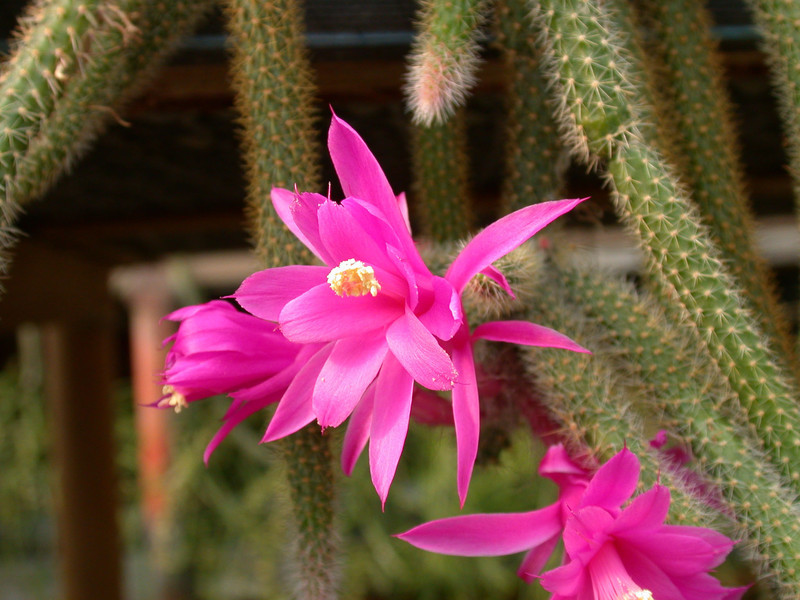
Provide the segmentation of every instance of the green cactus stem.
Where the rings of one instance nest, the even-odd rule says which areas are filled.
[[[533,203],[556,199],[568,162],[562,152],[556,125],[547,101],[546,81],[541,69],[541,51],[526,25],[529,10],[524,0],[497,0],[496,5],[498,40],[502,48],[510,80],[506,101],[507,105],[506,144],[506,169],[502,193],[502,213],[506,214]]]
[[[482,24],[489,5],[488,0],[424,0],[419,11],[419,30],[412,49],[406,87],[406,96],[416,122],[428,125],[446,120],[454,111],[457,106],[463,105],[470,89],[475,84]]]
[[[646,257],[648,272],[665,302],[682,307],[689,324],[697,331],[746,410],[745,418],[758,427],[771,456],[791,484],[800,490],[800,415],[796,402],[798,396],[792,383],[780,367],[734,282],[687,195],[658,151],[647,140],[654,126],[642,121],[639,107],[646,100],[639,81],[619,32],[601,5],[580,0],[546,0],[535,5],[535,21],[546,40],[546,50],[559,106],[564,136],[576,152],[589,161],[606,160],[616,213],[639,238]]]
[[[711,34],[711,17],[703,4],[686,0],[650,1],[639,4],[643,20],[651,31],[647,53],[660,67],[651,71],[660,76],[658,88],[662,100],[669,105],[674,130],[680,131],[682,135],[672,137],[676,155],[684,158],[678,165],[682,179],[692,192],[692,197],[699,207],[701,215],[733,276],[741,283],[762,328],[791,361],[794,351],[786,320],[774,294],[774,286],[766,264],[756,251],[754,237],[754,220],[749,207],[743,171],[740,162],[737,137],[733,126],[732,109],[723,80],[717,45]]]
[[[798,212],[800,209],[800,26],[800,4],[793,0],[746,0],[763,37],[763,45],[772,72],[773,84],[779,103],[789,154],[789,166],[793,179],[795,200]]]
[[[443,123],[434,123],[428,126],[420,124],[412,126],[412,155],[414,179],[414,204],[417,208],[425,235],[437,241],[455,240],[467,234],[470,230],[473,220],[469,194],[468,163],[466,152],[466,128],[464,111],[458,108],[452,117]]]
[[[313,88],[310,64],[304,50],[300,7],[292,0],[261,2],[254,0],[230,0],[225,7],[233,46],[233,77],[249,182],[248,202],[256,250],[268,266],[308,262],[311,256],[278,218],[270,201],[270,188],[296,186],[301,189],[320,189],[319,156],[313,129]],[[299,600],[328,600],[338,597],[341,561],[333,507],[335,487],[329,436],[322,436],[318,428],[313,425],[283,441],[296,522],[296,538],[293,558],[296,578],[294,596]]]
[[[268,266],[305,263],[312,259],[310,252],[291,234],[277,216],[271,203],[270,192],[273,187],[293,188],[296,184],[300,190],[322,190],[319,167],[320,153],[314,132],[314,83],[301,28],[302,17],[298,3],[292,0],[261,2],[253,0],[230,0],[226,5],[230,34],[233,44],[232,74],[249,186],[248,193],[249,219],[257,253]]]
[[[606,329],[609,341],[617,351],[611,354],[621,360],[620,368],[636,378],[641,397],[653,402],[652,413],[664,413],[691,447],[698,463],[722,493],[727,508],[737,524],[736,533],[748,541],[746,549],[765,575],[785,599],[800,597],[800,509],[793,502],[795,491],[783,485],[777,472],[759,447],[753,430],[746,431],[731,425],[725,415],[730,409],[732,391],[708,366],[701,355],[668,322],[662,310],[651,300],[636,293],[630,284],[606,278],[587,270],[568,267],[551,271],[547,287],[563,286],[571,302],[579,302],[588,318]]]

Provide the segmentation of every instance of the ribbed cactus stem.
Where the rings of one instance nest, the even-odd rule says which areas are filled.
[[[800,420],[796,389],[779,367],[762,333],[739,293],[687,194],[654,146],[645,140],[650,127],[640,121],[641,114],[633,103],[642,103],[645,96],[634,73],[630,73],[631,61],[619,40],[621,36],[601,4],[576,0],[545,0],[536,6],[536,21],[546,39],[553,83],[557,89],[565,138],[588,159],[606,159],[616,212],[638,237],[646,256],[648,273],[659,288],[664,301],[682,307],[745,408],[747,419],[760,429],[769,452],[789,481],[800,490]]]
[[[464,236],[472,229],[473,217],[469,191],[466,128],[464,110],[458,109],[452,117],[445,122],[428,125],[414,124],[412,134],[412,151],[414,203],[421,221],[423,234],[437,241],[455,240]]]
[[[320,152],[314,131],[314,117],[313,76],[304,43],[300,6],[293,0],[279,0],[263,2],[252,0],[228,0],[226,10],[233,47],[232,72],[248,179],[248,202],[250,222],[257,252],[270,267],[309,262],[313,257],[277,217],[270,199],[270,192],[273,187],[293,188],[296,184],[300,190],[323,190],[319,168]]]
[[[738,526],[738,534],[749,542],[749,548],[762,573],[770,578],[785,599],[800,597],[800,509],[793,502],[796,493],[783,485],[778,473],[760,448],[752,432],[733,426],[725,416],[730,400],[726,397],[731,393],[724,382],[715,381],[702,359],[667,321],[661,309],[653,301],[638,295],[629,284],[605,278],[585,270],[568,267],[552,273],[549,286],[563,285],[572,302],[580,302],[588,318],[607,329],[610,343],[626,361],[624,368],[634,368],[632,373],[641,383],[642,397],[655,401],[654,412],[664,411],[691,445],[697,461],[722,492],[728,510]]]
[[[754,220],[749,207],[732,115],[732,109],[723,80],[717,44],[711,33],[711,17],[704,4],[687,0],[649,1],[639,4],[643,20],[652,32],[647,53],[660,65],[654,72],[660,76],[658,88],[662,100],[669,104],[673,130],[681,131],[673,139],[676,152],[682,159],[679,164],[682,179],[692,192],[692,197],[699,207],[701,215],[733,276],[740,282],[763,329],[790,358],[795,354],[785,318],[774,295],[774,286],[765,263],[756,251],[754,237]]]
[[[476,73],[479,62],[480,29],[488,9],[488,0],[423,0],[419,12],[419,29],[412,50],[406,88],[407,100],[416,122],[429,125],[435,122],[443,122],[452,114],[457,106],[463,105],[470,90],[476,81]]]
[[[591,355],[570,353],[556,349],[524,347],[520,352],[530,379],[548,408],[563,426],[557,435],[568,440],[577,452],[588,447],[592,458],[603,462],[625,446],[637,455],[642,464],[640,491],[659,481],[670,488],[674,495],[669,518],[674,522],[684,524],[707,525],[713,517],[708,509],[685,492],[680,480],[674,479],[672,470],[663,470],[658,458],[649,446],[644,423],[633,402],[641,392],[627,385],[603,350],[608,347],[603,329],[583,318],[579,307],[570,303],[562,293],[548,286],[533,296],[526,317],[563,332],[595,352]]]
[[[314,424],[279,442],[286,454],[287,476],[290,486],[297,538],[292,542],[295,555],[295,597],[299,600],[333,600],[339,597],[339,574],[338,536],[335,525],[334,502],[334,488],[332,479],[333,459],[329,439],[321,433],[319,427]]]
[[[763,47],[766,52],[781,113],[789,155],[789,165],[793,179],[795,200],[798,212],[800,209],[800,4],[794,0],[747,0],[764,40]]]
[[[508,213],[533,203],[556,199],[568,162],[563,154],[557,127],[547,100],[546,83],[541,63],[542,53],[527,23],[529,9],[525,0],[497,0],[496,5],[498,40],[502,47],[510,79],[508,92],[505,97],[507,106],[506,143],[506,173],[503,181],[502,200],[502,213]]]
[[[15,175],[10,181],[7,193],[19,204],[42,194],[62,172],[68,170],[88,147],[91,141],[113,117],[123,103],[132,96],[158,67],[180,37],[188,33],[213,4],[212,0],[193,1],[179,0],[165,4],[160,0],[128,0],[117,4],[119,23],[90,29],[92,44],[84,48],[81,69],[65,82],[62,93],[21,156]]]
[[[256,249],[268,266],[307,262],[311,256],[278,218],[270,201],[271,187],[297,187],[304,190],[320,189],[319,156],[313,128],[313,90],[311,68],[304,49],[300,7],[294,0],[263,2],[255,0],[230,0],[225,7],[233,46],[233,79],[242,130],[244,152],[249,181],[248,200]],[[293,556],[296,581],[294,596],[299,600],[327,600],[337,598],[340,567],[339,550],[333,508],[335,486],[329,437],[321,435],[318,427],[311,426],[284,441],[291,493],[296,519],[296,536]]]

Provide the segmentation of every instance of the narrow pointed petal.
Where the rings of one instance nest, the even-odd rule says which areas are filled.
[[[312,288],[288,303],[281,312],[279,319],[281,330],[287,339],[300,343],[326,342],[352,336],[361,336],[385,327],[403,314],[403,307],[399,302],[383,294],[373,297],[369,295],[357,297],[340,297],[331,290],[329,284],[325,283]]]
[[[397,197],[398,206],[400,210],[403,220],[406,225],[408,232],[411,233],[411,227],[409,215],[409,211],[406,196],[404,192],[401,192]]]
[[[240,306],[256,317],[270,321],[278,321],[280,312],[287,303],[316,286],[325,284],[329,269],[321,266],[297,265],[267,269],[257,272],[245,279],[233,295]]]
[[[560,535],[556,534],[534,547],[527,553],[517,571],[517,575],[527,583],[531,583],[541,572],[547,563],[560,539]],[[558,532],[560,534],[560,522]]]
[[[640,470],[640,465],[637,457],[630,451],[625,448],[615,455],[599,469],[588,486],[581,502],[581,506],[597,505],[612,510],[617,510],[635,492]]]
[[[316,353],[297,374],[281,399],[263,438],[262,443],[273,441],[294,433],[315,419],[313,411],[311,395],[318,375],[333,349],[333,344],[328,344]]]
[[[394,321],[386,331],[386,338],[391,352],[416,381],[425,387],[436,390],[451,390],[458,376],[458,372],[447,354],[439,344],[436,339],[411,311],[406,308],[405,316]]]
[[[370,469],[373,484],[384,506],[404,445],[408,429],[413,383],[413,379],[392,355],[388,355],[377,379],[370,439],[369,455]]]
[[[460,294],[469,280],[499,258],[509,253],[555,219],[569,211],[585,199],[579,199],[554,201],[535,204],[516,211],[500,219],[487,227],[475,236],[458,255],[449,268],[445,276]]]
[[[459,380],[452,391],[453,411],[457,444],[457,489],[462,508],[466,498],[477,453],[480,427],[479,397],[472,350],[470,342],[466,339],[452,350],[453,361],[459,373]]]
[[[559,507],[555,504],[532,512],[464,515],[434,521],[420,525],[408,531],[395,536],[421,549],[444,554],[463,556],[497,556],[520,552],[547,542],[561,530]]]
[[[550,328],[525,321],[516,321],[511,320],[488,322],[480,325],[473,331],[473,337],[494,341],[541,347],[551,347],[564,349],[582,353],[590,353],[590,351],[581,346],[566,336]]]
[[[327,202],[320,207],[318,212],[320,236],[334,264],[338,264],[342,261],[349,259],[360,260],[386,270],[392,270],[393,266],[386,252],[386,244],[374,239],[371,230],[376,229],[375,218],[364,211],[348,205],[341,205],[334,202]]]
[[[516,297],[505,276],[501,271],[492,265],[489,265],[480,271],[480,274],[482,274],[490,279],[500,286],[508,295],[515,299]]]
[[[390,225],[398,231],[405,230],[406,226],[394,193],[378,162],[363,140],[350,125],[333,114],[328,139],[328,148],[336,171],[346,196],[353,196],[372,203],[384,214]]]
[[[342,470],[346,475],[350,476],[357,461],[369,439],[374,405],[375,385],[369,387],[351,415],[343,443],[341,457]]]
[[[644,533],[658,528],[665,520],[670,506],[670,490],[664,486],[657,485],[646,492],[635,497],[625,508],[616,520],[612,531],[615,535],[622,536],[628,531]]]
[[[315,224],[316,219],[315,214],[319,206],[327,199],[323,196],[309,193],[301,194],[282,188],[273,188],[271,192],[271,200],[278,215],[292,233],[324,263],[328,263],[328,257],[320,241],[318,232]],[[299,225],[296,219],[300,221]]]
[[[316,381],[312,398],[313,410],[321,427],[325,428],[338,426],[347,418],[361,399],[366,389],[375,378],[388,351],[386,341],[382,335],[376,335],[366,339],[362,337],[347,338],[334,342],[334,348],[324,365]]]

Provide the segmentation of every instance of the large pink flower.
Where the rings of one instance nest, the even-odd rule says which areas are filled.
[[[734,544],[725,536],[706,528],[664,525],[670,501],[669,491],[659,484],[622,507],[635,490],[639,473],[639,460],[627,449],[622,450],[598,470],[593,477],[572,462],[559,445],[548,450],[539,472],[555,481],[560,487],[559,501],[542,509],[524,513],[465,515],[426,523],[396,536],[420,548],[438,553],[468,556],[488,556],[508,554],[529,550],[517,574],[529,583],[538,576],[559,540],[563,538],[565,547],[564,564],[541,575],[541,585],[554,594],[552,600],[732,600],[739,599],[747,588],[725,588],[707,572],[720,564]]]
[[[378,163],[358,134],[334,115],[329,132],[329,150],[346,197],[340,204],[318,194],[276,189],[272,193],[273,205],[288,227],[326,266],[290,266],[260,271],[244,281],[234,298],[254,316],[279,323],[282,333],[292,342],[323,345],[298,375],[305,383],[284,395],[263,439],[268,442],[290,434],[316,419],[323,428],[338,426],[352,414],[343,455],[343,468],[349,472],[368,439],[372,480],[384,503],[406,438],[414,382],[433,390],[451,390],[458,449],[458,491],[463,504],[477,451],[479,427],[478,398],[471,344],[478,338],[583,351],[581,347],[553,330],[524,321],[484,323],[471,333],[464,317],[460,296],[470,278],[481,272],[511,292],[506,281],[492,263],[524,242],[540,229],[582,201],[570,200],[537,204],[508,215],[480,232],[455,259],[444,277],[433,275],[423,262],[411,236],[404,196],[396,197]]]
[[[224,424],[208,445],[204,457],[206,461],[223,438],[241,421],[282,397],[302,365],[318,350],[319,346],[306,347],[286,340],[276,325],[237,310],[229,302],[214,301],[204,304],[184,307],[164,317],[180,323],[176,333],[165,340],[164,344],[172,344],[167,354],[162,380],[164,387],[164,396],[157,405],[161,407],[173,406],[177,411],[194,401],[221,394],[231,395],[234,399],[223,419]]]

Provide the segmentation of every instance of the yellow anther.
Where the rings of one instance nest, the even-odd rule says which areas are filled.
[[[374,268],[354,259],[344,260],[328,274],[327,281],[333,291],[338,295],[343,297],[356,296],[361,296],[369,294],[375,297],[382,287],[375,277]]]

